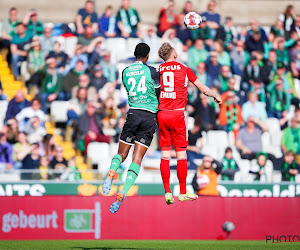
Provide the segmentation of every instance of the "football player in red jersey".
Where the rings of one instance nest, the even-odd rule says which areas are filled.
[[[188,134],[186,125],[185,108],[188,99],[187,86],[189,80],[205,95],[213,97],[215,101],[219,104],[222,102],[219,96],[209,88],[202,83],[200,81],[196,76],[191,69],[180,63],[176,62],[177,54],[174,48],[168,43],[163,43],[158,52],[159,56],[166,62],[159,66],[159,70],[161,77],[161,91],[159,101],[158,123],[159,127],[159,144],[161,148],[161,162],[160,167],[165,193],[165,199],[167,204],[174,204],[174,199],[169,185],[170,171],[169,163],[171,156],[172,144],[175,149],[177,161],[177,174],[180,185],[180,190],[179,201],[194,200],[198,198],[198,196],[186,190],[187,164],[187,160],[186,149],[188,145]]]

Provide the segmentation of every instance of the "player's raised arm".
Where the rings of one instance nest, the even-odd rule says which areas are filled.
[[[213,91],[208,87],[204,84],[197,78],[195,82],[193,82],[196,87],[204,94],[208,96],[210,96],[214,98],[214,101],[218,103],[219,104],[223,103],[222,102],[222,101],[219,95]]]

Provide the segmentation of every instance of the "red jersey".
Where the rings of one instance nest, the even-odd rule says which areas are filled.
[[[175,61],[170,61],[172,62],[167,62],[160,65],[158,71],[159,69],[160,75],[161,91],[159,99],[159,110],[171,110],[185,108],[186,104],[188,100],[188,96],[187,89],[188,81],[195,82],[197,78],[191,69],[187,67],[182,64]]]

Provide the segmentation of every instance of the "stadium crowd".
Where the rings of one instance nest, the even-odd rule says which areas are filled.
[[[26,86],[33,99],[28,100],[21,89],[9,102],[0,136],[0,171],[8,171],[12,169],[40,169],[39,173],[32,176],[27,173],[22,174],[22,178],[49,179],[58,179],[62,176],[47,174],[49,169],[69,168],[69,174],[61,178],[73,180],[80,180],[73,157],[67,161],[62,156],[62,147],[55,145],[54,136],[46,133],[45,122],[49,120],[49,103],[56,101],[68,101],[66,128],[62,128],[65,138],[71,137],[75,147],[86,155],[88,144],[93,141],[107,143],[117,142],[126,117],[128,107],[126,94],[120,78],[119,63],[128,64],[134,61],[133,56],[116,62],[112,57],[114,51],[107,49],[106,42],[110,39],[140,39],[151,47],[149,63],[157,66],[161,61],[156,53],[163,42],[169,42],[176,50],[179,56],[179,61],[189,66],[203,83],[220,93],[223,102],[220,107],[214,103],[212,99],[200,93],[192,83],[188,84],[188,98],[187,113],[193,122],[189,134],[188,159],[190,165],[189,169],[197,169],[193,184],[196,191],[202,189],[197,186],[196,177],[207,170],[214,172],[211,176],[221,174],[223,180],[232,180],[240,168],[233,156],[253,161],[250,172],[255,180],[268,181],[264,168],[269,159],[274,168],[282,172],[282,180],[293,182],[300,169],[300,109],[299,105],[300,53],[300,15],[296,15],[295,6],[289,5],[279,17],[274,17],[274,24],[270,27],[261,27],[256,19],[251,19],[248,26],[236,27],[232,17],[223,17],[215,11],[216,1],[210,1],[207,10],[201,14],[202,22],[199,29],[191,31],[184,26],[184,15],[191,11],[201,11],[188,0],[179,14],[175,12],[175,1],[169,1],[161,8],[157,24],[143,24],[139,13],[129,0],[122,0],[119,11],[109,6],[100,13],[96,13],[93,1],[87,1],[76,15],[75,26],[64,24],[41,23],[37,9],[31,9],[22,20],[18,15],[18,10],[13,7],[8,11],[9,16],[2,22],[1,49],[7,50],[7,60],[11,66],[15,80],[24,81],[24,75],[20,73],[20,65],[26,60],[27,73]],[[223,130],[233,135],[235,146],[227,148],[217,160],[207,156],[203,149],[205,142],[203,135],[212,130]],[[282,137],[280,145],[282,153],[263,152],[263,132],[270,131],[273,124],[266,122],[271,119],[272,123],[278,124]],[[71,52],[65,45],[64,41],[75,37],[77,41]],[[0,83],[0,100],[6,100],[7,96]],[[148,158],[155,157],[153,151],[160,151],[154,145],[149,151]],[[203,158],[203,163],[199,168],[194,160]]]

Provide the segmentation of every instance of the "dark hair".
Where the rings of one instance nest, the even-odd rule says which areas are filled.
[[[11,7],[9,11],[9,12],[13,11],[17,11],[17,8],[15,7]]]
[[[49,151],[48,153],[49,149],[49,145],[50,139],[54,136],[51,134],[46,134],[43,138],[42,142],[44,147],[45,154],[48,155]],[[52,145],[51,147],[51,151],[55,151],[54,150],[55,145]]]
[[[40,103],[38,104],[41,104],[41,100],[39,98],[35,98],[30,102],[32,103],[36,101]]]
[[[141,43],[137,44],[134,52],[134,56],[138,59],[141,59],[147,57],[147,55],[148,55],[150,51],[150,46],[145,43]]]
[[[197,126],[201,128],[202,124],[202,120],[201,119],[199,116],[195,116],[194,126]]]
[[[232,152],[232,148],[231,147],[227,147],[225,150],[225,154],[229,152],[233,153]]]
[[[295,159],[296,155],[295,152],[294,152],[291,150],[287,151],[284,155],[285,156],[293,156]]]

